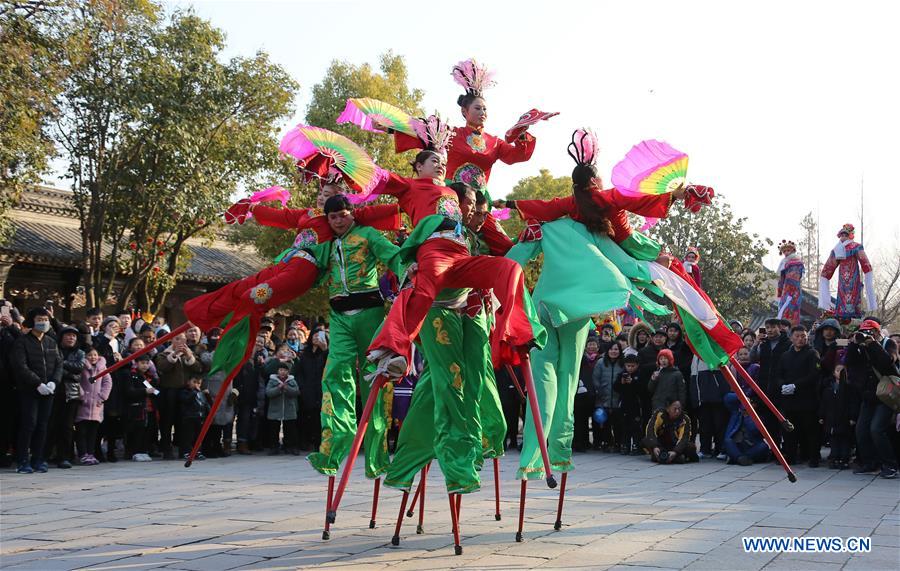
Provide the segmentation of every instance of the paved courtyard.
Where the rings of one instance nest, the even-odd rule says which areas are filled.
[[[515,451],[502,460],[502,522],[493,518],[493,482],[488,470],[483,491],[463,498],[462,511],[463,555],[453,556],[447,501],[436,469],[429,478],[424,535],[415,535],[415,519],[406,519],[399,548],[389,545],[401,494],[388,488],[382,491],[377,529],[368,529],[372,485],[356,473],[328,542],[321,539],[325,482],[300,457],[239,457],[201,462],[186,470],[180,462],[122,463],[28,476],[2,473],[2,569],[193,570],[333,568],[363,569],[605,569],[680,568],[697,569],[900,569],[900,482],[823,469],[798,468],[799,482],[790,485],[779,466],[737,467],[710,459],[695,465],[659,467],[641,458],[596,453],[576,455],[577,469],[569,483],[562,531],[553,531],[557,496],[542,482],[530,483],[524,543],[514,543],[518,482],[511,479],[518,456]],[[872,550],[866,554],[746,554],[741,545],[741,536],[872,536]]]

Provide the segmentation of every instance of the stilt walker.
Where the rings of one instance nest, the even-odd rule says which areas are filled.
[[[793,241],[783,240],[778,246],[778,251],[783,257],[779,264],[777,271],[778,277],[777,292],[778,318],[788,319],[794,325],[799,325],[802,302],[802,279],[805,272],[805,267],[802,259],[796,252],[796,246]]]
[[[828,259],[822,268],[820,279],[819,308],[827,311],[833,309],[835,318],[846,321],[862,318],[864,313],[861,295],[865,286],[866,305],[865,309],[869,312],[877,311],[877,300],[874,289],[874,276],[871,264],[861,244],[854,241],[855,227],[848,223],[843,226],[837,234],[839,241],[830,254]],[[838,274],[838,283],[836,296],[837,304],[831,304],[830,281],[836,270]]]

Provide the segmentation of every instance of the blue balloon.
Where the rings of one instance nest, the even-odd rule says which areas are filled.
[[[600,407],[596,408],[593,414],[593,419],[594,423],[602,426],[607,422],[608,418],[607,412],[604,408]]]

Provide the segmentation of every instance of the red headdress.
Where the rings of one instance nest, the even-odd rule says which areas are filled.
[[[784,239],[780,242],[777,250],[780,255],[785,255],[785,250],[790,249],[796,251],[796,244],[792,241]]]
[[[837,235],[839,237],[844,233],[848,234],[849,239],[853,240],[855,236],[855,228],[853,224],[849,223],[845,223],[839,231]]]
[[[689,247],[688,247],[686,252],[685,255],[686,258],[688,254],[694,253],[696,260],[696,262],[700,262],[700,253],[698,248],[693,246]]]

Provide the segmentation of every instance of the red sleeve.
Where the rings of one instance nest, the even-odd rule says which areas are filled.
[[[259,224],[266,226],[292,230],[299,228],[303,222],[309,218],[307,209],[274,208],[261,205],[256,205],[252,212],[253,216]]]
[[[835,256],[833,251],[832,251],[822,269],[820,275],[825,278],[829,280],[832,278],[834,273],[838,266],[838,263]]]
[[[410,187],[409,179],[400,176],[392,172],[388,172],[388,177],[373,190],[373,193],[390,195],[400,198]]]
[[[414,149],[423,149],[423,142],[417,137],[415,137],[396,131],[394,133],[395,152],[400,153]]]
[[[503,230],[498,221],[489,213],[480,231],[483,238],[490,250],[491,255],[500,256],[505,256],[506,254],[513,245],[512,241]]]
[[[692,277],[696,285],[700,288],[702,288],[702,272],[700,268],[697,264],[694,264],[692,271]]]
[[[606,208],[610,206],[614,208],[628,211],[642,216],[656,218],[666,218],[674,196],[670,193],[658,195],[643,195],[636,197],[625,195],[614,188],[601,191],[595,196],[595,201],[602,207]]]
[[[618,245],[629,237],[633,231],[632,227],[628,219],[626,211],[619,209],[611,209],[607,206],[606,211],[607,220],[609,220],[613,230],[613,239]]]
[[[531,157],[535,149],[536,143],[536,139],[530,134],[526,132],[523,136],[519,138],[511,145],[501,138],[497,138],[498,144],[498,157],[504,164],[513,164],[528,161]]]
[[[514,200],[515,208],[523,219],[534,219],[544,223],[568,216],[574,218],[577,211],[573,196],[561,198],[555,198],[551,200]]]
[[[859,261],[862,273],[866,274],[872,271],[872,266],[862,246],[861,245],[857,255]]]
[[[398,231],[401,225],[401,218],[398,204],[388,204],[386,205],[380,205],[361,207],[354,210],[354,217],[357,223],[364,226],[369,226],[378,230],[387,231]]]

